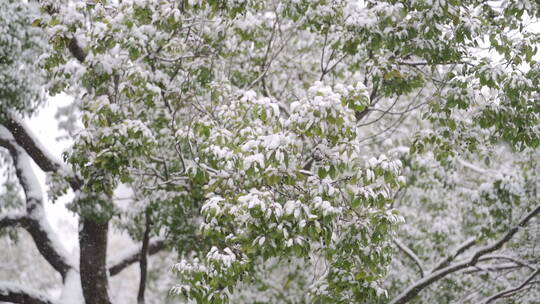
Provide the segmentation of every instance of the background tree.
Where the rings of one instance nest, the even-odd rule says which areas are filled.
[[[147,281],[147,256],[163,248],[165,239],[181,261],[174,267],[180,278],[173,292],[198,303],[245,302],[344,303],[460,301],[474,303],[524,295],[519,301],[535,301],[539,257],[537,249],[538,177],[539,114],[537,38],[528,25],[537,21],[540,7],[533,1],[288,1],[48,1],[3,3],[0,63],[6,67],[1,73],[0,142],[7,171],[0,228],[21,227],[28,231],[41,255],[60,276],[65,291],[58,299],[11,284],[0,284],[0,301],[48,303],[62,302],[111,303],[107,279],[135,261],[141,266],[137,300],[144,304]],[[64,111],[63,126],[74,143],[60,161],[49,154],[22,121],[44,102],[45,93],[53,95],[63,91],[74,97],[73,105]],[[71,258],[44,219],[43,196],[29,164],[31,158],[50,178],[50,198],[55,199],[70,189],[76,194],[69,207],[79,217],[79,258]],[[142,244],[132,252],[107,264],[108,226],[114,225]],[[129,196],[127,202],[115,199],[120,188]]]

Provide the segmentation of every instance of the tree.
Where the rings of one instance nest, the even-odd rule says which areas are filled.
[[[140,264],[139,302],[144,304],[148,256],[166,247],[176,250],[180,261],[174,268],[180,280],[172,293],[198,303],[254,302],[343,303],[433,303],[433,298],[474,303],[525,294],[523,301],[534,301],[539,266],[537,220],[538,206],[539,65],[535,59],[539,39],[528,25],[537,21],[540,9],[535,1],[259,1],[42,1],[23,3],[8,1],[1,4],[0,143],[7,181],[2,196],[0,229],[20,227],[28,231],[40,253],[61,277],[65,291],[81,284],[78,296],[64,292],[60,300],[11,284],[0,284],[0,300],[18,303],[111,303],[107,279],[135,261]],[[73,105],[65,111],[63,127],[74,142],[61,161],[50,155],[23,122],[51,96],[62,91],[74,97]],[[76,193],[68,208],[79,216],[79,260],[70,258],[44,219],[43,197],[29,163],[32,159],[49,177],[49,197],[54,200],[70,189]],[[113,224],[142,244],[115,264],[107,264],[108,229]],[[121,204],[114,196],[119,187],[129,189],[129,204]],[[504,279],[486,282],[482,291],[473,288],[493,273]]]

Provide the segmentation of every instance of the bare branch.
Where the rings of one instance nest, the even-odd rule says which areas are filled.
[[[255,84],[263,79],[269,70],[271,65],[273,61],[277,56],[281,50],[279,51],[268,61],[269,56],[272,49],[273,41],[274,43],[275,36],[277,29],[278,22],[277,18],[274,22],[271,34],[269,39],[263,60],[260,68],[261,70],[260,74],[256,77],[256,79],[252,81],[248,87],[248,89],[252,88]]]
[[[113,276],[119,273],[124,269],[134,263],[139,261],[141,256],[141,246],[136,246],[138,247],[130,250],[126,253],[122,254],[120,258],[115,258],[113,262],[108,262],[109,275]],[[148,254],[151,255],[157,253],[165,248],[165,241],[162,239],[151,239],[149,243],[148,250]]]
[[[536,269],[533,273],[518,286],[503,291],[494,295],[483,302],[483,304],[488,304],[496,300],[497,299],[510,296],[518,292],[528,285],[532,280],[537,275],[540,273],[540,269]]]
[[[476,265],[481,257],[499,249],[506,243],[523,227],[534,217],[540,213],[540,203],[534,207],[532,211],[530,212],[519,221],[517,225],[512,228],[497,241],[476,251],[470,258],[450,266],[440,269],[421,279],[409,286],[400,294],[393,299],[389,304],[401,304],[406,303],[413,299],[418,293],[428,286],[450,274],[468,267]]]
[[[33,290],[29,288],[24,288],[16,284],[8,283],[4,282],[0,282],[0,301],[5,302],[27,304],[54,304],[54,302],[46,295],[37,291]]]
[[[419,270],[420,274],[420,277],[423,278],[424,276],[424,269],[420,260],[416,254],[408,247],[395,238],[393,241],[399,249],[405,253],[417,266]]]

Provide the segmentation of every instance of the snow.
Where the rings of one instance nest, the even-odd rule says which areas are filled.
[[[220,252],[216,246],[213,246],[210,251],[207,255],[207,259],[217,261],[223,265],[227,268],[231,266],[233,262],[237,261],[236,260],[236,256],[232,251],[232,250],[228,247],[223,250],[223,253]]]
[[[260,167],[263,168],[265,167],[264,156],[264,155],[260,153],[256,153],[258,154],[250,155],[244,158],[244,168],[248,169],[249,168],[251,167],[253,163],[255,163],[259,164]]]
[[[0,215],[0,219],[5,219],[16,220],[25,217],[26,215],[22,213],[18,212],[6,212],[8,213],[4,213],[1,217]]]
[[[74,270],[71,270],[67,273],[63,289],[58,302],[60,304],[84,304],[84,300],[81,286],[80,281],[80,276],[78,272]]]
[[[249,152],[253,150],[259,145],[259,141],[257,140],[248,140],[243,146],[242,144],[241,150],[245,152]]]
[[[270,134],[272,135],[265,136],[263,137],[264,143],[264,145],[267,149],[272,150],[277,149],[282,143],[285,139],[285,138],[278,134]]]
[[[298,201],[294,201],[290,200],[286,202],[284,207],[285,211],[285,215],[289,215],[293,214],[293,212],[302,204]]]
[[[20,175],[22,185],[25,191],[25,194],[28,201],[37,201],[41,202],[43,197],[40,184],[34,174],[30,164],[30,159],[24,150],[18,145],[10,132],[4,126],[0,125],[0,138],[4,140],[9,142],[15,148],[17,156],[16,168],[20,172],[21,176]]]
[[[0,138],[12,142],[16,150],[17,156],[16,168],[19,172],[22,185],[24,189],[27,202],[27,208],[29,212],[29,216],[40,224],[40,226],[47,234],[51,242],[51,244],[60,255],[64,257],[68,264],[72,265],[76,265],[76,262],[70,259],[70,256],[61,242],[58,238],[55,231],[50,226],[43,208],[43,196],[41,184],[35,174],[31,164],[31,159],[22,148],[15,143],[12,135],[4,126],[0,126]]]
[[[65,246],[64,242],[61,241],[57,232],[53,230],[46,216],[44,208],[41,206],[34,210],[31,214],[32,218],[38,221],[42,230],[46,232],[50,241],[50,244],[59,255],[65,260],[67,264],[74,268],[77,268],[78,262],[78,254],[69,254]]]
[[[248,194],[241,196],[238,198],[238,202],[244,205],[248,205],[247,206],[248,209],[252,209],[258,206],[263,212],[266,211],[266,204],[259,197],[262,193],[254,189],[252,189]]]
[[[0,138],[1,138],[8,141],[14,141],[14,139],[10,132],[4,126],[0,125]]]
[[[22,184],[25,189],[25,193],[27,201],[33,200],[37,201],[41,204],[43,200],[43,194],[39,180],[37,178],[31,165],[30,157],[26,154],[22,148],[18,147],[18,160],[16,164],[17,169],[21,171]]]
[[[458,159],[458,161],[461,165],[474,171],[478,173],[483,174],[487,173],[487,170],[484,169],[476,165],[470,163],[462,159]]]
[[[60,155],[60,153],[54,153],[54,154],[49,151],[49,147],[54,149],[59,147],[56,141],[54,145],[47,145],[48,149],[42,144],[42,140],[36,136],[32,130],[29,126],[26,121],[22,120],[16,113],[10,111],[10,116],[17,124],[21,125],[24,129],[26,134],[32,139],[36,146],[45,156],[47,158],[52,161],[59,166],[62,166],[63,163],[57,155]],[[41,124],[35,129],[41,130],[41,134],[47,134],[50,139],[52,134],[51,135],[49,128],[45,125]]]
[[[211,210],[213,210],[216,214],[220,214],[221,210],[220,203],[221,202],[225,200],[221,197],[217,196],[212,196],[202,207],[200,212],[207,213]]]

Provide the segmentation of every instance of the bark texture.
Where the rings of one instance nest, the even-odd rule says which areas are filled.
[[[108,221],[100,222],[90,219],[81,219],[81,225],[79,233],[80,251],[80,267],[81,285],[86,304],[111,304],[108,292],[108,271],[106,265],[106,257],[108,225]]]

